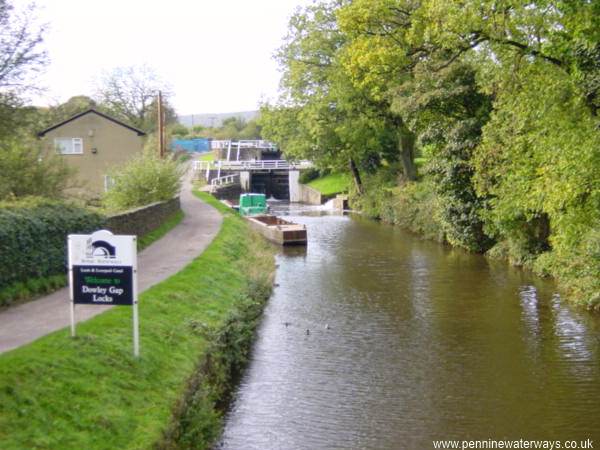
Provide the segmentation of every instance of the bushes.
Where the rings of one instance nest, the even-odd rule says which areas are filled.
[[[111,173],[113,184],[108,192],[104,195],[103,201],[106,207],[111,210],[123,210],[141,206],[155,202],[169,200],[177,195],[181,185],[182,170],[178,162],[172,159],[161,159],[152,152],[146,152],[130,161],[126,166]]]
[[[423,181],[415,183],[408,183],[395,189],[394,194],[392,199],[393,203],[392,208],[394,216],[394,224],[410,230],[410,231],[421,234],[424,238],[434,240],[438,242],[447,242],[447,237],[441,215],[442,208],[440,199],[434,191],[433,183],[428,178]]]
[[[369,218],[382,220],[384,222],[402,227],[416,233],[422,234],[424,238],[444,242],[448,241],[442,217],[443,210],[440,197],[435,190],[435,186],[431,177],[425,177],[421,182],[405,182],[399,185],[395,185],[398,171],[393,168],[386,170],[380,170],[377,174],[366,177],[364,181],[364,193],[360,196],[351,191],[351,203],[353,208],[358,209]]]
[[[76,206],[58,201],[29,198],[22,201],[13,203],[0,203],[0,292],[14,287],[16,282],[24,282],[33,278],[41,278],[64,273],[66,265],[66,238],[69,233],[87,233],[102,227],[105,219],[97,214]]]
[[[72,176],[75,170],[68,167],[64,160],[51,154],[44,155],[38,143],[29,138],[18,136],[10,138],[5,138],[0,143],[0,200],[7,200],[29,196],[39,196],[51,198],[57,198],[62,196],[64,190],[72,185]]]

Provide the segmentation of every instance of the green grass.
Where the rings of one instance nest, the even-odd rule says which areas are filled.
[[[183,220],[184,216],[183,211],[179,210],[169,218],[160,226],[156,229],[148,233],[140,238],[138,242],[138,251],[143,249],[147,247],[153,243],[161,238],[174,228]]]
[[[198,363],[211,344],[210,335],[202,330],[219,329],[244,295],[252,281],[273,272],[273,249],[263,240],[255,237],[244,222],[213,200],[209,200],[217,209],[226,211],[220,233],[204,252],[182,271],[140,295],[141,358],[137,360],[132,357],[131,326],[131,308],[117,307],[77,326],[78,338],[70,339],[67,328],[60,330],[16,350],[0,355],[0,446],[3,450],[22,449],[137,449],[150,448],[161,440],[173,417],[173,412],[188,387],[187,381],[196,371]]]
[[[203,161],[214,161],[214,154],[211,150],[210,152],[204,153],[198,158],[198,160]]]
[[[422,168],[429,160],[430,159],[423,157],[418,157],[414,159],[415,166],[416,165],[418,169]]]
[[[44,277],[32,278],[22,282],[17,282],[0,290],[0,310],[4,308],[29,301],[43,295],[49,294],[67,285],[67,278],[66,274],[59,274]]]
[[[322,194],[327,196],[345,192],[349,189],[350,183],[350,176],[345,173],[331,173],[331,174],[315,179],[308,183],[309,186],[321,192]]]

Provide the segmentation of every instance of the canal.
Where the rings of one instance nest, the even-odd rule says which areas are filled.
[[[306,209],[290,209],[284,204],[279,211],[308,226],[309,244],[307,249],[285,249],[278,258],[277,283],[255,341],[252,359],[227,416],[223,437],[217,448],[230,450],[247,449],[432,449],[432,439],[510,439],[584,440],[591,437],[600,448],[600,318],[570,307],[559,298],[552,283],[505,264],[423,240],[403,230],[370,221]]]

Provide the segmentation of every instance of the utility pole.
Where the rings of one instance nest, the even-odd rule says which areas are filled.
[[[160,90],[158,92],[158,126],[159,148],[159,156],[162,160],[165,154],[164,141],[164,120],[163,115],[162,98],[162,94]]]

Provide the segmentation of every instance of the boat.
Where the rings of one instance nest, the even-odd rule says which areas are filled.
[[[244,216],[246,220],[250,223],[251,227],[260,233],[270,241],[280,245],[307,245],[307,233],[306,226],[287,221],[275,215],[262,215]]]

